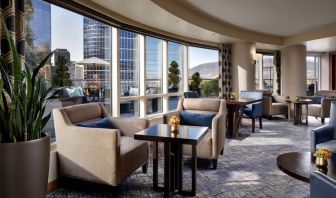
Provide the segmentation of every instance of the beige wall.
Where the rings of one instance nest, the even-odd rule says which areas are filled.
[[[326,53],[321,56],[320,75],[320,90],[329,90],[329,53]]]
[[[253,54],[257,53],[256,52],[256,49],[255,44],[247,42],[238,42],[232,44],[232,90],[238,93],[243,90],[254,90],[255,88],[255,66],[253,62]]]
[[[297,96],[306,96],[306,46],[302,45],[295,45],[286,47],[281,50],[281,91],[282,95],[289,96],[293,99]]]

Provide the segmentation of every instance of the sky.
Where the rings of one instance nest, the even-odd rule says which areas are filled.
[[[71,61],[79,61],[83,59],[83,16],[56,6],[51,5],[51,49],[62,48],[70,50]],[[189,47],[189,64],[190,68],[194,67],[200,64],[211,62],[218,62],[218,51],[201,48],[193,47]]]

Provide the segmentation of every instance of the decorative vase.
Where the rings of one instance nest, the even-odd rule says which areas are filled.
[[[178,133],[178,125],[171,125],[171,132],[174,133]]]
[[[321,157],[316,157],[316,162],[315,160],[316,166],[324,167],[328,165],[328,161],[325,159]]]

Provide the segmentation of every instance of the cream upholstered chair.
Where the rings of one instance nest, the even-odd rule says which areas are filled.
[[[183,99],[182,97],[179,101],[176,111],[171,112],[164,115],[164,123],[169,123],[169,119],[173,116],[180,116],[182,111],[186,111],[191,113],[210,114],[217,114],[212,120],[212,126],[206,135],[197,146],[197,158],[203,158],[210,159],[215,170],[217,166],[217,160],[220,153],[223,154],[224,145],[226,134],[226,119],[227,113],[225,100],[205,98],[189,98]],[[183,149],[183,153],[187,155],[191,155],[191,145],[184,145]]]
[[[143,141],[134,140],[133,134],[150,126],[148,120],[137,118],[114,118],[109,116],[102,104],[94,103],[89,103],[61,108],[53,110],[57,148],[59,163],[60,175],[77,178],[115,186],[119,185],[122,181],[140,167],[142,166],[143,172],[147,172],[148,150],[148,143]],[[93,128],[79,127],[75,124],[93,122],[103,118],[106,117],[112,121],[112,125],[117,129]]]

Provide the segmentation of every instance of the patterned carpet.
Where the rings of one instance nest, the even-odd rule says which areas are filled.
[[[256,133],[251,133],[251,124],[250,120],[243,119],[243,125],[241,129],[242,137],[235,139],[227,139],[225,144],[224,155],[219,157],[217,170],[210,170],[210,161],[204,160],[198,160],[197,183],[197,197],[225,197],[229,198],[234,197],[275,197],[279,198],[300,197],[309,197],[309,184],[297,180],[287,175],[278,169],[276,163],[276,157],[282,153],[294,151],[309,151],[309,133],[311,129],[321,126],[320,121],[313,118],[309,118],[309,126],[298,126],[288,123],[286,119],[275,118],[271,121],[263,119],[263,130],[256,129]],[[142,173],[140,168],[118,187],[113,187],[75,180],[62,180],[57,190],[48,194],[48,198],[61,197],[162,197],[163,193],[152,190],[152,164],[150,164],[147,175]],[[191,184],[190,158],[184,157],[185,161],[184,168],[184,188],[189,189]],[[163,160],[161,155],[159,165],[159,180],[163,181]]]

